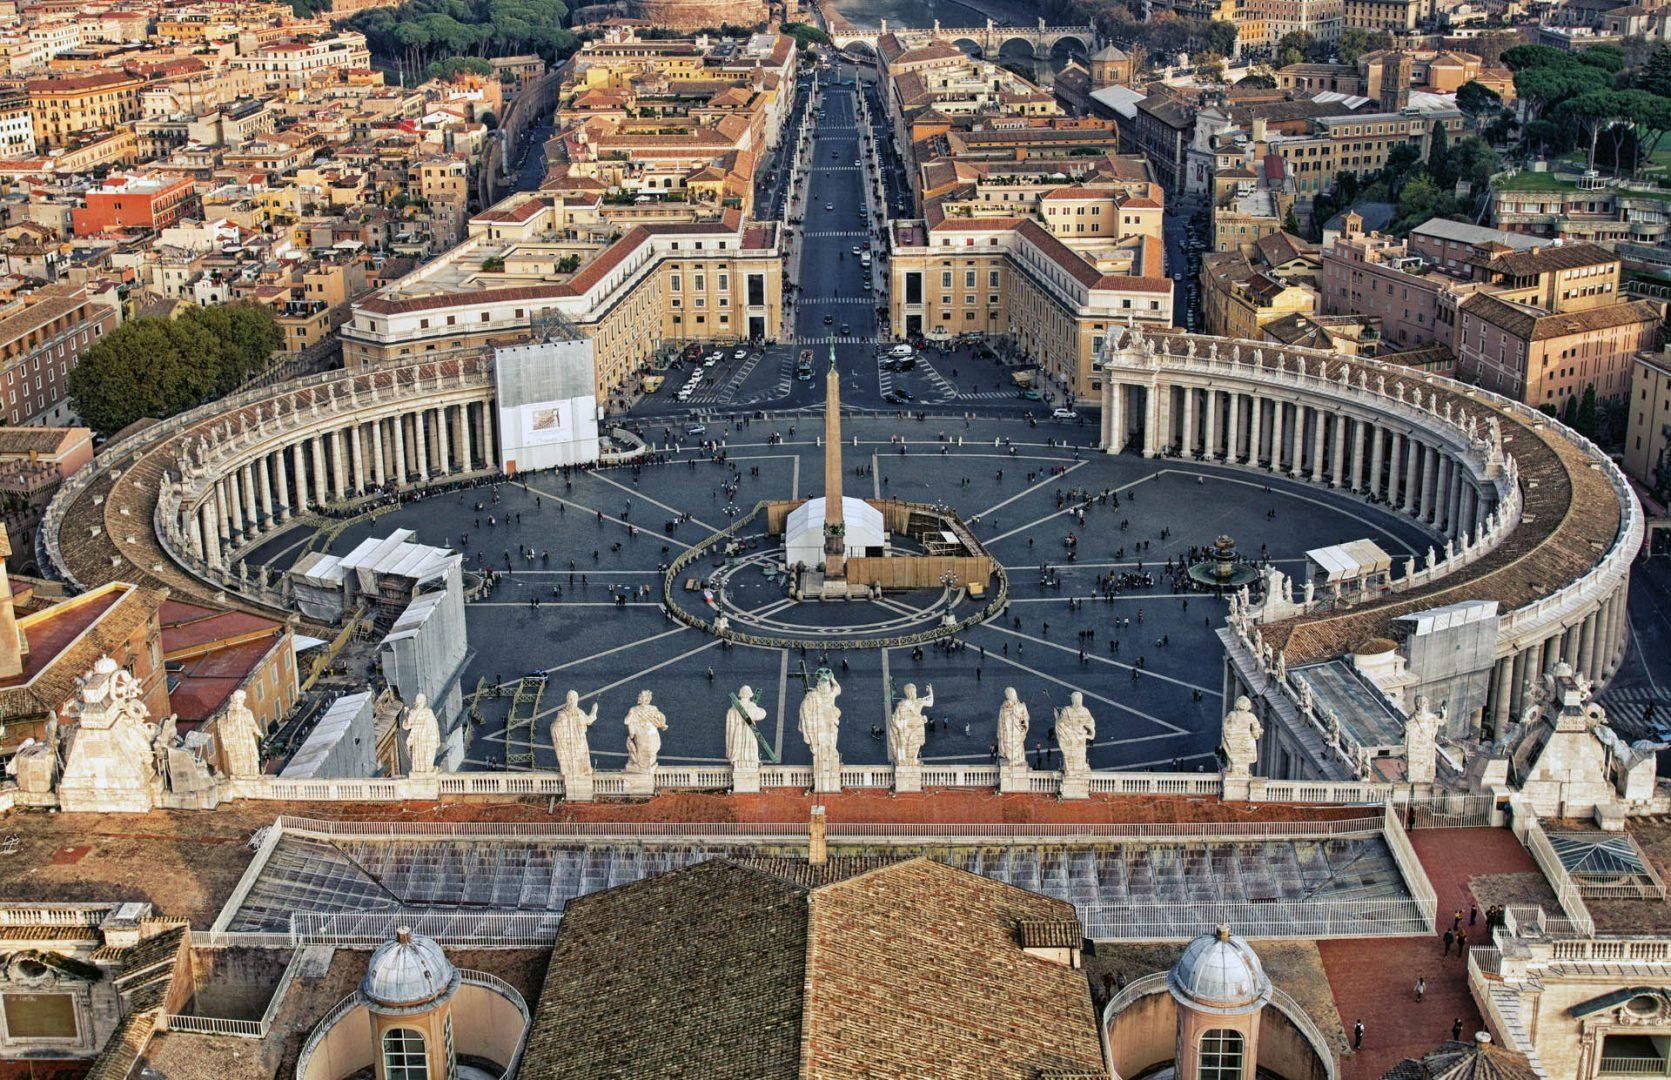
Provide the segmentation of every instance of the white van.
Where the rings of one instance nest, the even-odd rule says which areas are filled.
[[[890,355],[894,357],[901,358],[910,357],[913,353],[913,348],[908,344],[901,343],[894,346],[890,351]]]

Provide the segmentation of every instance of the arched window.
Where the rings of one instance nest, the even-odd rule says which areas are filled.
[[[1243,1074],[1244,1039],[1240,1032],[1228,1029],[1215,1029],[1206,1032],[1201,1036],[1196,1080],[1240,1080]]]
[[[425,1040],[421,1031],[405,1028],[395,1028],[385,1031],[382,1041],[385,1080],[428,1080],[429,1074]]]

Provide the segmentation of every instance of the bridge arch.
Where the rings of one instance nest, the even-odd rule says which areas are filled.
[[[999,46],[998,55],[999,59],[1022,60],[1033,60],[1037,58],[1032,40],[1024,37],[1016,36],[1004,39]]]
[[[1086,58],[1089,54],[1089,47],[1086,42],[1074,35],[1065,34],[1056,38],[1049,48],[1051,58],[1059,62],[1064,61],[1071,57]]]
[[[954,39],[953,44],[969,56],[975,58],[982,58],[984,51],[981,43],[966,37]]]

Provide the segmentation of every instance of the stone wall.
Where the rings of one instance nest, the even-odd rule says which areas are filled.
[[[738,26],[754,25],[769,20],[769,10],[767,4],[751,0],[627,0],[629,17],[648,21],[653,25],[677,29],[717,28],[723,24]]]

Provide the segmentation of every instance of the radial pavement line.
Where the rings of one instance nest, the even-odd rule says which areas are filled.
[[[1167,733],[1153,736],[1135,737],[1110,743],[1114,745],[1125,742],[1144,741],[1193,734],[1105,696],[1034,668],[1012,657],[988,652],[988,658],[997,660],[1068,690],[1079,692],[1085,697],[1108,705],[1170,729]]]
[[[987,539],[982,542],[990,545],[1067,514],[1076,512],[1083,503],[1072,503],[1052,513],[996,536]],[[1119,493],[1135,487],[1152,479],[1161,473],[1155,473],[1134,480],[1109,490]]]
[[[972,522],[982,519],[988,514],[996,511],[1052,483],[1057,481],[1088,463],[1086,460],[1082,459],[1066,469],[1062,474],[1049,476],[1007,498],[972,515],[968,520]]]
[[[634,497],[675,515],[676,517],[684,512],[625,486],[605,476],[601,472],[591,471],[589,475],[610,485]],[[714,533],[721,530],[693,516],[688,520]]]
[[[534,488],[527,484],[519,481],[511,481],[512,485],[520,487],[527,491],[568,505],[595,517],[601,511],[595,507],[590,507],[569,498]],[[621,525],[648,531],[644,526],[604,513],[603,519]],[[662,541],[688,549],[694,545],[663,535]]]
[[[1329,502],[1307,495],[1303,491],[1281,490],[1282,497],[1296,499],[1316,505],[1355,520],[1399,546],[1412,556],[1418,555],[1416,549],[1384,527],[1360,515]],[[1199,476],[1214,480],[1264,489],[1266,484],[1215,472],[1202,472],[1197,470],[1165,468],[1152,475],[1158,476],[1172,473],[1180,475]],[[1279,494],[1278,489],[1272,487],[1271,494]],[[1292,483],[1304,483],[1299,480]]]
[[[1037,637],[989,622],[984,628],[1036,643],[1042,646],[1077,655],[1079,650],[1046,639]],[[1162,680],[1216,697],[1222,697],[1222,691],[1195,684],[1143,668],[1142,677]],[[1087,660],[1128,671],[1133,670],[1133,665],[1098,655],[1087,649],[1086,654]],[[1182,730],[1156,718],[1151,718],[1164,725],[1178,731]]]

